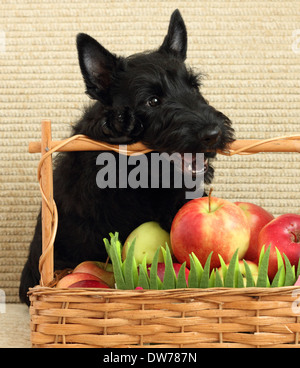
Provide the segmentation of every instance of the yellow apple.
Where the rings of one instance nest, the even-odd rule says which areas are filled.
[[[159,223],[152,221],[144,223],[131,232],[131,233],[127,238],[124,244],[122,251],[122,256],[123,262],[126,257],[128,249],[128,246],[133,240],[135,237],[135,246],[134,257],[137,263],[137,264],[141,263],[146,255],[146,264],[151,264],[154,256],[158,248],[165,247],[166,242],[170,248],[170,234],[166,231],[160,227]],[[163,256],[161,251],[157,262],[163,262]]]

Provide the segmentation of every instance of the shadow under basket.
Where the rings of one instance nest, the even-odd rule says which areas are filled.
[[[53,246],[57,228],[58,216],[53,197],[52,162],[51,154],[56,151],[75,151],[119,149],[118,147],[92,141],[83,136],[75,136],[65,141],[55,142],[51,141],[51,122],[42,121],[42,141],[30,143],[30,152],[42,152],[42,158],[37,172],[42,195],[42,215],[43,251],[40,261],[41,280],[39,285],[29,290],[31,322],[31,339],[33,347],[70,347],[121,348],[132,347],[159,348],[262,347],[300,347],[300,287],[262,288],[219,288],[197,289],[147,290],[128,290],[80,288],[68,289],[60,289],[48,286],[53,284]],[[252,142],[235,141],[225,154],[250,154],[260,152],[300,152],[300,137],[295,136]],[[126,154],[146,152],[146,148],[140,144],[128,148]]]

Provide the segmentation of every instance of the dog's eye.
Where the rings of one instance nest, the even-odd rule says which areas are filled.
[[[149,100],[148,100],[146,104],[151,107],[155,107],[161,104],[161,100],[156,96],[151,97]]]

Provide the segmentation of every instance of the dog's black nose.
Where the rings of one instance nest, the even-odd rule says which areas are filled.
[[[200,134],[200,138],[202,142],[206,144],[207,146],[211,146],[215,144],[221,134],[220,128],[216,127],[215,128],[211,128],[211,129],[204,132],[205,133]]]

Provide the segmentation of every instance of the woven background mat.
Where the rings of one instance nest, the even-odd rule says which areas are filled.
[[[296,0],[250,0],[238,1],[226,0],[162,1],[130,0],[126,1],[66,0],[1,0],[0,5],[0,235],[0,288],[5,289],[7,302],[18,302],[17,293],[20,275],[28,250],[28,246],[32,236],[40,201],[40,196],[36,179],[36,171],[39,155],[31,155],[27,153],[28,142],[40,139],[40,121],[44,118],[51,118],[53,126],[53,139],[62,139],[69,135],[70,125],[80,117],[83,107],[90,102],[85,92],[77,60],[75,37],[78,32],[88,33],[116,53],[127,55],[147,49],[158,47],[166,34],[170,15],[175,8],[179,8],[185,20],[189,34],[188,63],[205,73],[203,92],[209,101],[233,120],[238,138],[263,138],[300,133],[300,2]],[[217,172],[213,194],[232,200],[250,201],[263,206],[275,215],[290,212],[299,213],[300,197],[300,154],[259,154],[252,156],[219,157],[216,163]]]

